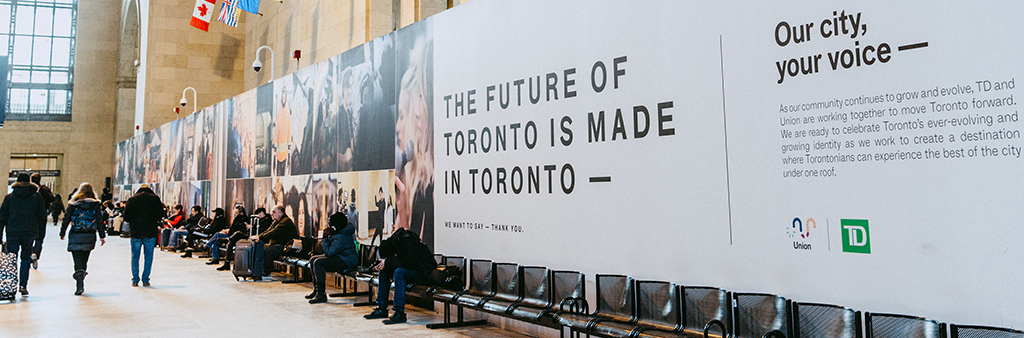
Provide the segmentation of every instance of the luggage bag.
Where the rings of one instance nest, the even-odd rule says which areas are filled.
[[[254,242],[249,239],[238,240],[235,246],[234,257],[234,264],[232,267],[232,271],[237,281],[239,277],[244,278],[262,279],[264,259],[264,243],[258,240]],[[258,233],[258,217],[254,216],[250,218],[250,237]]]
[[[262,277],[264,260],[264,246],[262,241],[253,241],[245,239],[237,242],[235,247],[234,262],[232,270],[236,280],[247,278],[252,278],[255,280]]]
[[[17,257],[16,253],[8,252],[6,243],[3,243],[0,247],[0,300],[5,300],[14,302],[16,297],[16,293],[18,290],[18,284]]]

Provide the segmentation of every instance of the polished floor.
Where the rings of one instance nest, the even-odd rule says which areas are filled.
[[[214,267],[203,264],[205,259],[182,259],[176,253],[155,252],[151,287],[131,287],[129,239],[113,237],[105,245],[94,250],[90,259],[85,295],[74,297],[73,262],[64,242],[58,238],[58,228],[48,225],[48,232],[38,270],[31,271],[28,288],[29,296],[20,298],[14,303],[0,302],[0,337],[292,337],[334,336],[349,337],[500,337],[521,335],[490,326],[460,329],[430,330],[424,324],[442,320],[441,314],[410,307],[409,323],[385,326],[378,320],[366,320],[361,317],[371,309],[353,307],[354,298],[333,298],[326,304],[309,305],[302,297],[311,291],[310,284],[284,284],[274,281],[252,282],[236,282],[229,272],[216,271]]]

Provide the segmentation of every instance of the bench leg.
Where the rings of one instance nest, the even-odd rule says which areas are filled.
[[[444,321],[443,323],[437,323],[427,324],[426,327],[430,329],[434,329],[451,328],[472,326],[485,325],[489,322],[485,320],[465,321],[463,315],[463,306],[457,306],[457,322],[450,322],[450,311],[449,309],[450,303],[445,302]]]
[[[377,305],[373,298],[374,292],[374,287],[372,283],[367,283],[368,287],[367,296],[367,301],[365,302],[354,303],[353,306],[356,307],[375,306]],[[390,305],[392,302],[389,301],[388,304]]]
[[[356,291],[349,291],[349,280],[346,278],[342,278],[342,293],[335,293],[329,294],[329,297],[337,298],[342,297],[348,297],[369,296],[369,291],[365,291],[361,292],[358,291],[358,285],[356,281],[352,281],[353,289]]]
[[[298,267],[299,266],[294,266],[294,268],[293,279],[291,280],[282,281],[282,283],[287,284],[312,282],[311,278],[301,278],[300,280],[300,272],[302,268]]]

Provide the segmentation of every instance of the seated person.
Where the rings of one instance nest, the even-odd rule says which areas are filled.
[[[188,235],[191,231],[197,227],[204,217],[202,214],[202,206],[193,206],[188,219],[184,223],[179,222],[177,227],[171,231],[169,239],[169,246],[179,249],[184,249],[186,246],[182,238]]]
[[[396,231],[386,240],[381,243],[380,254],[383,259],[372,267],[379,271],[378,278],[377,308],[371,313],[363,317],[367,319],[389,318],[383,321],[384,324],[394,324],[406,322],[406,315],[404,310],[407,284],[418,282],[427,277],[431,270],[436,269],[437,265],[429,248],[420,241],[419,235],[412,231],[400,228]],[[389,317],[387,307],[392,281],[394,282],[394,314]]]
[[[176,228],[179,224],[184,218],[183,206],[179,204],[174,207],[174,213],[169,216],[165,220],[164,228]]]
[[[260,240],[267,244],[264,250],[264,265],[263,276],[269,276],[274,267],[274,261],[284,250],[286,246],[291,244],[294,239],[299,238],[298,230],[293,221],[285,214],[285,210],[283,205],[276,205],[271,214],[274,222],[269,229],[258,235],[251,237],[250,240],[255,241]]]
[[[161,243],[158,243],[162,246],[166,248],[172,248],[168,240],[170,232],[174,229],[176,229],[183,220],[184,218],[183,209],[182,205],[178,204],[173,207],[174,212],[165,218],[162,229],[160,230],[161,234],[160,239]]]
[[[254,225],[246,223],[243,219],[243,231],[231,232],[228,242],[227,250],[227,257],[225,257],[225,264],[217,269],[218,270],[223,271],[230,270],[230,263],[234,258],[234,250],[238,240],[247,239],[251,236],[247,234],[253,231],[252,226]],[[261,233],[270,227],[273,221],[264,208],[258,208],[254,215],[257,219],[256,230],[256,234]],[[244,215],[244,207],[241,211]],[[238,219],[236,216],[236,222]]]
[[[227,228],[227,224],[224,215],[224,210],[220,208],[214,209],[214,219],[212,220],[204,217],[197,226],[193,227],[186,237],[185,240],[185,244],[189,246],[186,250],[186,254],[182,256],[183,258],[187,257],[191,257],[191,253],[195,250],[192,246],[199,238],[209,238],[213,235]]]
[[[329,227],[324,229],[324,238],[320,240],[325,254],[313,256],[310,260],[310,265],[312,269],[314,289],[312,293],[306,297],[310,304],[322,303],[328,301],[325,289],[326,271],[340,272],[358,265],[354,236],[355,228],[349,224],[346,216],[342,212],[338,212],[329,217]]]
[[[229,228],[221,230],[213,234],[208,240],[206,245],[211,251],[211,261],[207,262],[208,265],[220,264],[220,249],[222,242],[231,239],[229,242],[228,256],[231,256],[234,243],[243,238],[249,237],[246,235],[248,216],[244,207],[240,205],[235,207],[235,216]],[[225,257],[225,264],[224,269],[217,270],[226,270],[231,268],[228,262],[230,258]],[[261,207],[258,211],[264,211]]]

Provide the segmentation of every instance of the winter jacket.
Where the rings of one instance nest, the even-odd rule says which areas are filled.
[[[143,239],[150,238],[155,238],[159,233],[158,227],[160,226],[164,213],[163,205],[159,197],[155,195],[151,189],[147,188],[141,188],[135,195],[128,200],[123,216],[125,222],[128,222],[131,230],[130,237]]]
[[[355,241],[354,237],[355,229],[352,225],[347,224],[346,227],[328,237],[324,238],[322,244],[326,257],[336,257],[341,258],[344,263],[349,267],[354,267],[358,265],[358,260],[356,252]]]
[[[64,212],[65,208],[63,202],[55,199],[53,203],[50,206],[49,212],[50,214],[56,216],[53,218],[55,218]]]
[[[95,248],[96,234],[98,233],[100,238],[105,238],[106,234],[105,227],[107,216],[99,200],[91,198],[83,198],[85,199],[73,200],[69,203],[66,215],[63,220],[60,235],[62,238],[68,235],[68,251],[90,251]],[[92,213],[92,226],[90,231],[76,231],[74,226],[81,222],[87,221],[79,216],[84,212],[88,213]],[[70,234],[67,234],[70,225],[72,225]]]
[[[184,225],[180,224],[185,218],[182,212],[175,212],[177,213],[173,214],[169,217],[168,218],[167,223],[170,227],[175,228],[179,227]]]
[[[217,217],[212,220],[210,224],[208,229],[202,229],[201,232],[210,235],[221,231],[227,228],[227,223],[225,217]]]
[[[196,215],[191,216],[186,220],[184,225],[185,229],[190,231],[194,231],[198,230],[200,223],[204,217],[201,213]],[[179,225],[181,225],[180,223],[179,221]]]
[[[266,232],[260,234],[259,239],[271,245],[289,245],[293,239],[298,238],[298,231],[293,221],[287,216],[282,216],[282,218],[276,222],[274,222]]]
[[[247,221],[247,217],[243,215],[236,215],[232,222],[232,223],[228,232],[229,235],[236,233],[234,232],[239,232],[246,233]]]
[[[38,192],[44,203],[44,205],[48,206],[53,203],[56,199],[50,188],[46,186],[39,186]]]
[[[420,241],[419,235],[412,231],[403,229],[399,229],[392,234],[388,239],[383,241],[380,247],[380,254],[389,260],[393,259],[398,262],[394,266],[417,271],[424,276],[431,270],[436,269],[437,264],[429,247]]]
[[[17,182],[12,187],[13,193],[6,195],[0,207],[0,233],[6,229],[7,238],[32,237],[36,237],[40,227],[44,227],[46,223],[46,209],[42,199],[37,190],[37,186],[31,183],[25,182]]]

